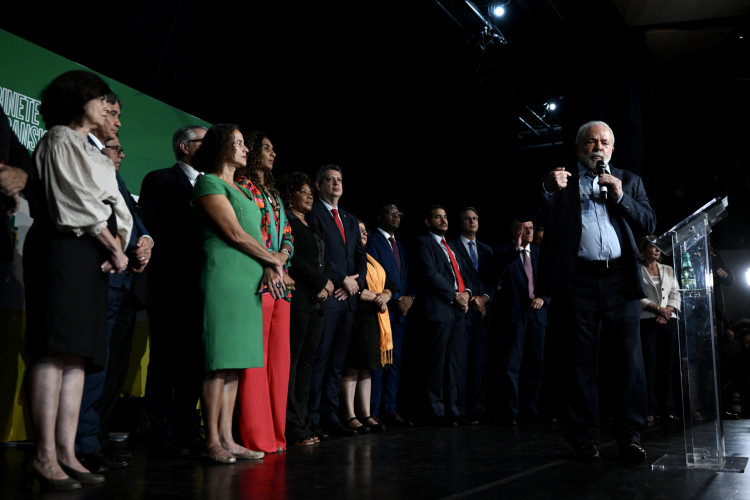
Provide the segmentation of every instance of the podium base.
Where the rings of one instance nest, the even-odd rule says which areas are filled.
[[[719,463],[716,461],[709,461],[694,463],[688,465],[685,455],[674,455],[666,454],[651,465],[652,470],[673,470],[677,469],[686,470],[708,470],[718,472],[729,472],[742,473],[744,472],[748,461],[748,457],[724,457],[724,463]]]

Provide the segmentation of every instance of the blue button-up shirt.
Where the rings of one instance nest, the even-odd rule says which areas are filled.
[[[581,202],[582,232],[578,253],[578,257],[587,260],[602,260],[615,259],[621,257],[621,249],[619,240],[609,217],[606,204],[600,197],[599,177],[579,163],[578,168],[580,195]],[[621,197],[616,202],[621,202]]]

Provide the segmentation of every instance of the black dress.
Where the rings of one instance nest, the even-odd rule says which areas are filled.
[[[378,308],[375,302],[362,301],[360,296],[355,312],[352,330],[345,365],[345,369],[356,370],[377,370],[382,368],[380,348],[380,332],[379,323],[377,318]],[[393,295],[399,288],[386,276],[385,289],[389,289]],[[368,273],[372,268],[372,264],[368,258],[367,265]]]

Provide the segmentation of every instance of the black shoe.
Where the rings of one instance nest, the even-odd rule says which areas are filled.
[[[373,432],[381,432],[385,431],[385,425],[378,420],[377,417],[371,415],[357,419],[370,431]],[[376,423],[373,424],[368,422],[371,420]]]
[[[461,425],[477,425],[479,422],[464,415],[460,415],[458,416],[453,418],[453,420],[456,424]]]
[[[110,470],[126,468],[129,465],[127,460],[115,458],[113,459],[107,459],[99,452],[98,452],[77,456],[82,465],[92,473],[99,474]]]
[[[362,422],[356,417],[351,418],[347,419],[345,424],[343,424],[343,427],[349,430],[352,430],[356,432],[361,434],[370,432],[370,427],[366,425]],[[361,425],[352,425],[355,421]]]
[[[391,413],[387,414],[382,418],[383,422],[390,426],[397,427],[412,427],[413,423],[404,419],[396,412]]]
[[[454,427],[458,425],[456,422],[447,417],[443,416],[433,416],[432,421],[433,425],[443,427]]]
[[[332,436],[345,437],[354,436],[358,434],[358,430],[344,426],[341,422],[336,422],[323,425],[321,427],[328,434]]]
[[[600,457],[599,450],[594,443],[587,444],[575,446],[576,459],[580,461],[589,462],[595,462],[601,460],[601,455]]]
[[[647,457],[647,453],[639,444],[632,442],[619,446],[619,454],[621,459],[626,461],[633,462],[637,463],[645,461]]]

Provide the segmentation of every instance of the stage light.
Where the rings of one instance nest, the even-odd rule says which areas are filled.
[[[557,107],[556,103],[552,102],[548,102],[550,103],[545,103],[545,108],[549,111],[555,111]]]
[[[491,15],[495,17],[500,17],[504,16],[505,12],[505,7],[509,2],[511,0],[506,0],[504,1],[494,1],[490,2],[488,6],[488,10]]]
[[[748,269],[747,271],[746,269],[745,276],[746,282],[750,287],[750,269]]]

